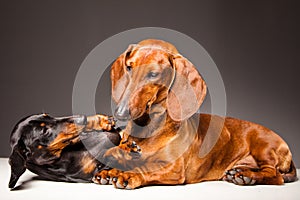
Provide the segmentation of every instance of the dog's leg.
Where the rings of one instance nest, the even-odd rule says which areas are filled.
[[[183,184],[185,180],[183,157],[172,163],[167,164],[159,169],[160,170],[151,171],[151,166],[146,165],[141,167],[136,168],[130,171],[125,171],[115,169],[109,170],[104,170],[95,175],[93,182],[100,184],[114,184],[115,187],[121,189],[134,189],[143,186],[154,184],[172,185]]]
[[[231,182],[238,185],[248,185],[261,184],[276,185],[280,185],[284,183],[283,178],[279,171],[274,168],[275,167],[269,166],[264,166],[258,169],[246,167],[247,166],[239,166],[234,168],[227,171],[224,176],[223,179],[225,181]]]
[[[268,184],[273,185],[280,185],[284,183],[284,178],[281,173],[288,173],[290,169],[291,163],[291,154],[288,147],[285,142],[284,142],[276,136],[270,133],[269,132],[269,137],[257,137],[251,142],[250,146],[252,147],[250,151],[250,155],[253,159],[253,163],[244,164],[240,161],[236,166],[226,172],[223,178],[223,180],[234,183],[238,185]]]
[[[140,147],[133,141],[129,141],[122,139],[119,145],[109,149],[106,152],[103,156],[103,162],[108,166],[114,168],[119,168],[125,170],[129,170],[134,168],[131,167],[126,165],[127,162],[131,163],[135,162],[139,162],[142,154],[142,151]]]

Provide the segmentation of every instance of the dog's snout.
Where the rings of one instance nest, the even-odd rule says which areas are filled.
[[[125,106],[118,106],[116,109],[114,114],[115,118],[116,118],[121,121],[125,121],[129,120],[130,116],[130,114],[129,109]]]
[[[78,125],[86,125],[87,123],[87,117],[84,115],[79,115],[77,116],[73,116],[72,119],[73,122]]]

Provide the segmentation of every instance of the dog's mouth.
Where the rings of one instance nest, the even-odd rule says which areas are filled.
[[[143,113],[141,116],[133,120],[133,122],[137,125],[142,127],[146,126],[150,123],[151,119],[149,114],[147,113]]]
[[[153,126],[153,123],[159,123],[155,121],[157,120],[152,121],[154,120],[151,119],[157,119],[161,117],[165,112],[165,107],[158,103],[153,104],[151,103],[147,103],[143,112],[142,112],[138,115],[136,117],[132,117],[134,123],[139,126],[144,127],[150,124],[150,122]]]
[[[144,109],[138,109],[136,108],[131,110],[130,114],[132,119],[135,124],[142,127],[146,126],[150,123],[151,119],[150,117],[152,109],[151,110],[152,105],[150,101],[148,101],[145,106],[141,107]]]
[[[159,129],[157,128],[162,126],[162,124],[166,123],[166,114],[165,110],[163,106],[159,104],[154,104],[150,106],[152,107],[147,108],[144,113],[143,113],[138,117],[134,119],[132,124],[130,127],[131,130],[130,133],[132,136],[142,138],[146,138],[151,137],[158,133],[157,130]]]

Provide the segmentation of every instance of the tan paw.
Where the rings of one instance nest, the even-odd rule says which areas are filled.
[[[118,175],[112,178],[112,183],[114,184],[115,188],[122,189],[134,189],[139,187],[142,186],[142,177],[141,175],[137,173],[125,172],[120,172]]]

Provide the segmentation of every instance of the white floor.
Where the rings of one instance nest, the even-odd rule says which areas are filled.
[[[145,200],[149,199],[154,200],[165,199],[180,200],[185,199],[187,200],[198,199],[217,199],[221,200],[228,199],[232,200],[237,199],[250,200],[259,199],[264,200],[268,199],[273,200],[300,200],[300,181],[283,185],[284,186],[236,186],[236,185],[224,182],[206,182],[181,186],[151,186],[133,190],[122,190],[113,188],[111,185],[104,186],[91,183],[87,184],[77,183],[54,182],[34,179],[35,175],[28,171],[24,173],[18,182],[17,186],[17,190],[10,190],[7,185],[8,185],[10,174],[10,169],[7,158],[0,158],[0,200],[12,200],[16,199],[29,200],[58,200],[62,199],[83,200],[92,199],[105,200],[121,198],[131,200]],[[300,173],[298,169],[298,178]]]

